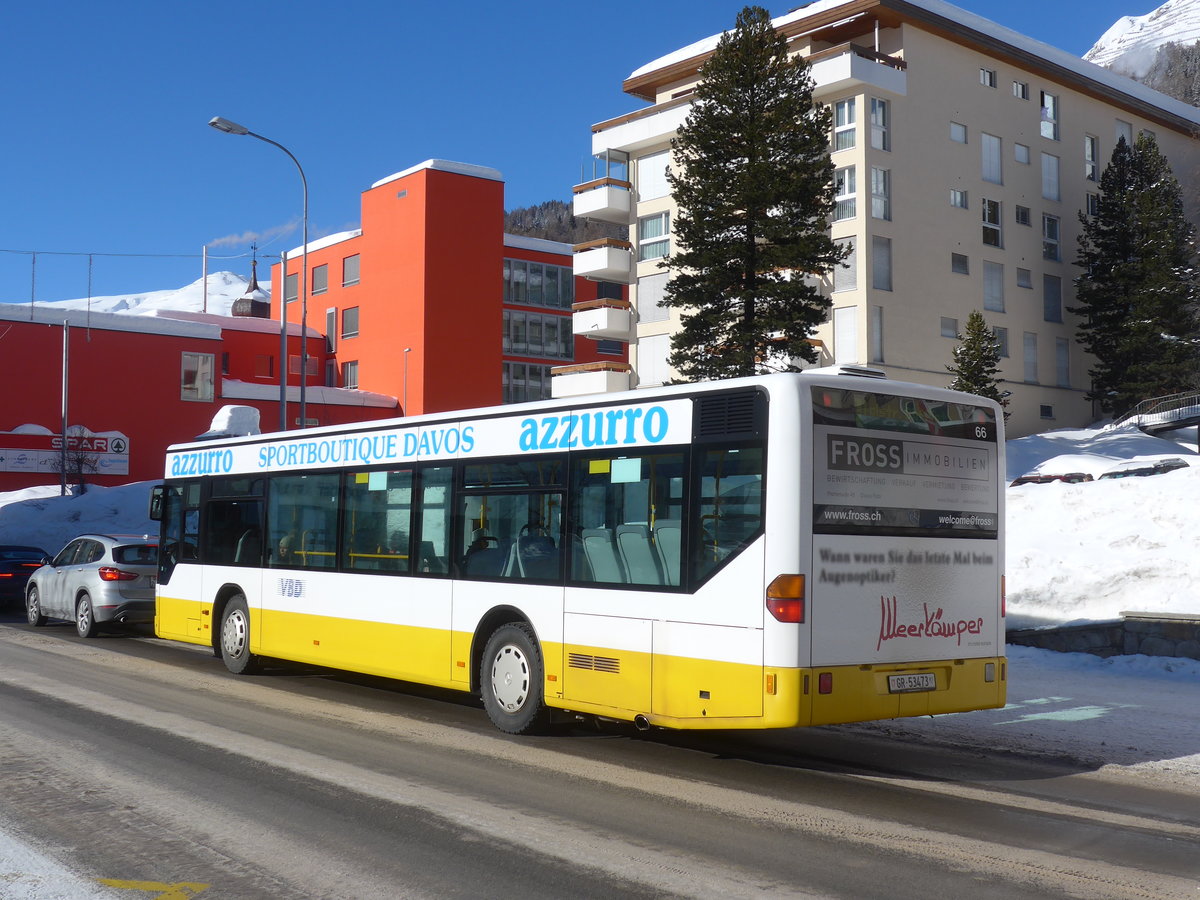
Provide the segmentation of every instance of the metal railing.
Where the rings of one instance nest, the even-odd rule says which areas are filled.
[[[1187,391],[1142,401],[1122,416],[1114,420],[1109,428],[1115,428],[1132,422],[1139,426],[1161,424],[1200,416],[1200,391]]]

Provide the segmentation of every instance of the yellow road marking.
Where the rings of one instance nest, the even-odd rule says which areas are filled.
[[[110,887],[127,890],[154,891],[158,892],[153,900],[186,900],[207,890],[212,885],[201,883],[188,883],[184,882],[172,884],[160,882],[109,879],[101,878],[98,882]]]

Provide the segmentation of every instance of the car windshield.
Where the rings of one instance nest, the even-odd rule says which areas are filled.
[[[141,544],[137,545],[127,545],[114,548],[113,553],[113,560],[120,564],[139,564],[152,565],[157,564],[158,554],[158,546],[153,544]]]

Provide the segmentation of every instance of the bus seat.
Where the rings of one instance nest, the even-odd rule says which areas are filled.
[[[607,528],[583,529],[581,537],[584,552],[591,569],[593,582],[624,583],[628,581],[618,553],[613,531]]]
[[[261,532],[256,527],[245,531],[238,540],[235,551],[234,558],[234,563],[259,565],[261,561],[262,543]]]
[[[650,536],[648,526],[640,524],[619,525],[616,530],[617,543],[630,583],[660,585],[664,583],[661,566],[650,542]]]
[[[654,527],[653,531],[656,551],[665,577],[665,583],[672,586],[678,586],[680,582],[681,536],[681,522],[677,520],[660,520]]]
[[[468,577],[496,577],[500,575],[505,566],[508,550],[497,545],[468,551],[464,561],[464,574]]]
[[[553,579],[558,577],[558,551],[553,539],[544,535],[523,535],[518,538],[514,545],[518,577],[534,579]]]

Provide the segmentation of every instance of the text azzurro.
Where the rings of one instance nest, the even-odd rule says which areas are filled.
[[[519,447],[523,451],[605,446],[639,443],[643,441],[654,444],[662,441],[668,432],[669,418],[666,408],[655,406],[648,409],[635,408],[578,414],[567,414],[523,419]]]

